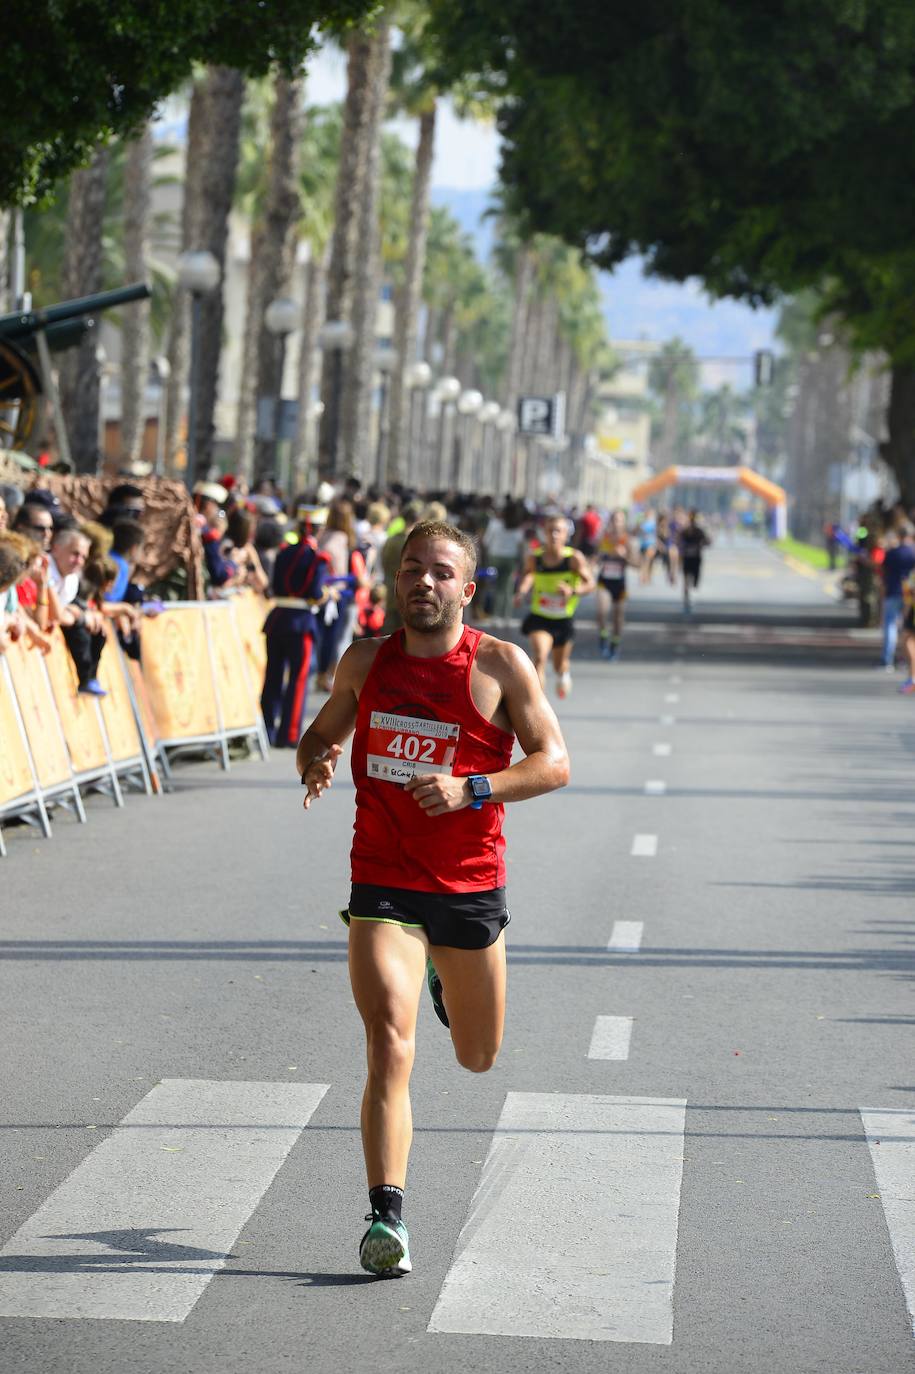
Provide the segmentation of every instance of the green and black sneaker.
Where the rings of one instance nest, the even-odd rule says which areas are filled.
[[[372,1223],[361,1240],[359,1254],[361,1267],[367,1272],[383,1278],[393,1278],[407,1275],[413,1270],[409,1252],[409,1240],[406,1228],[402,1221],[393,1217],[383,1217],[370,1213],[364,1218]]]
[[[427,983],[436,1016],[446,1028],[450,1028],[450,1023],[444,1005],[442,983],[431,960],[427,958]]]

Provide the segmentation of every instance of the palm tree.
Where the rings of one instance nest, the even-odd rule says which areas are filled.
[[[102,285],[102,239],[109,154],[107,148],[99,147],[89,165],[73,174],[70,181],[63,280],[66,297],[77,297],[98,291]],[[61,404],[76,472],[95,474],[98,464],[98,447],[100,386],[95,337],[90,332],[77,347],[66,354],[60,370]]]
[[[329,320],[354,323],[358,258],[370,258],[362,267],[360,316],[361,337],[357,365],[362,384],[366,373],[366,275],[374,280],[376,252],[375,212],[377,187],[366,186],[371,147],[377,144],[383,112],[382,88],[386,89],[390,65],[389,27],[383,20],[374,34],[357,29],[348,41],[347,89],[336,187],[334,225],[328,272],[326,313]],[[359,384],[347,383],[344,403],[340,353],[327,350],[323,357],[321,393],[324,404],[319,438],[319,471],[326,476],[336,476],[350,454],[355,433]],[[354,359],[350,356],[346,373],[354,372]],[[374,301],[371,316],[372,343],[374,339]],[[367,225],[371,231],[367,237],[364,231]]]
[[[12,230],[12,211],[0,207],[0,313],[10,310],[11,282],[11,246],[10,242]]]
[[[149,302],[142,302],[125,312],[121,332],[121,460],[128,466],[140,458],[145,432],[144,404],[146,381],[149,363]],[[150,205],[153,144],[151,127],[148,122],[138,137],[127,145],[124,172],[124,253],[127,281],[145,280],[148,274]]]
[[[747,445],[746,401],[726,384],[714,391],[706,393],[701,399],[700,435],[704,443],[706,456],[715,466],[733,466],[740,462]]]
[[[698,387],[699,367],[694,351],[679,337],[666,342],[651,361],[649,371],[649,387],[660,402],[661,410],[660,434],[652,444],[656,469],[662,470],[674,464],[684,456],[682,449],[689,441],[690,418]]]

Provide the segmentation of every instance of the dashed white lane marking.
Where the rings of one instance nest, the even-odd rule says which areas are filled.
[[[507,1096],[474,1198],[428,1327],[431,1332],[670,1344],[686,1102],[672,1099],[511,1092]]]
[[[669,743],[654,743],[652,750],[654,757],[669,757],[672,753],[672,745]]]
[[[655,857],[658,849],[658,836],[654,834],[641,833],[634,836],[630,853],[632,857]]]
[[[610,940],[608,944],[608,951],[619,952],[635,952],[640,949],[644,927],[644,922],[624,921],[616,921],[613,926]]]
[[[682,678],[679,674],[675,674],[671,676],[670,681],[671,685],[677,686],[682,684]]]
[[[659,723],[663,726],[672,726],[676,724],[676,718],[672,715],[667,714],[659,716]]]
[[[633,1021],[632,1017],[603,1015],[596,1018],[587,1058],[594,1059],[619,1061],[628,1059]]]
[[[667,785],[665,781],[661,780],[647,780],[644,785],[644,791],[646,795],[664,795],[667,789]]]
[[[324,1084],[166,1080],[155,1086],[0,1250],[0,1315],[8,1317],[73,1318],[182,1322],[230,1254],[232,1245],[328,1089]]]
[[[676,704],[680,702],[680,697],[678,693],[666,693],[664,699],[665,703],[670,704]]]
[[[908,1314],[915,1334],[915,1115],[911,1110],[859,1108],[869,1148],[895,1260],[905,1297]]]

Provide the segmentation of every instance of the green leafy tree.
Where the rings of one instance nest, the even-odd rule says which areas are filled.
[[[89,158],[98,143],[116,134],[133,134],[152,115],[158,103],[190,78],[195,63],[224,65],[258,77],[277,65],[291,74],[320,39],[320,29],[340,29],[365,18],[374,7],[373,0],[238,0],[229,6],[214,0],[76,0],[40,0],[10,8],[4,17],[4,78],[0,95],[0,206],[42,196],[56,180]]]

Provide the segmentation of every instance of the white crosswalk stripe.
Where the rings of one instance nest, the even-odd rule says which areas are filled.
[[[915,1113],[911,1110],[862,1108],[860,1114],[866,1135],[895,1260],[905,1297],[908,1315],[915,1335]]]
[[[166,1080],[157,1085],[90,1154],[4,1246],[0,1254],[0,1317],[80,1318],[177,1322],[185,1319],[227,1257],[234,1242],[326,1092],[327,1084]]]
[[[633,1017],[601,1015],[597,1016],[587,1057],[591,1059],[612,1060],[623,1060],[628,1059],[633,1022]]]
[[[680,1099],[525,1093],[508,1093],[470,1211],[427,1329],[438,1332],[670,1344],[673,1330],[673,1296],[686,1103]]]
[[[644,923],[633,921],[615,921],[613,926],[608,946],[608,952],[637,952],[640,947],[644,929]]]

